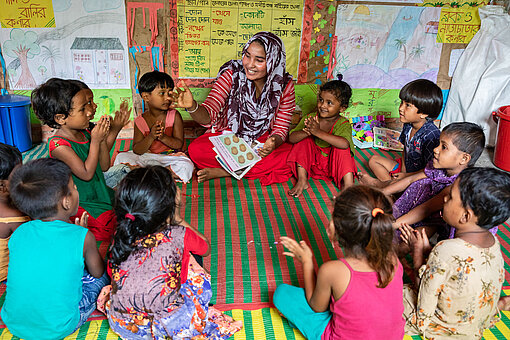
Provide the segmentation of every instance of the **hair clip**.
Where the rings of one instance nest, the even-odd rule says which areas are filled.
[[[343,79],[343,75],[340,73],[338,74],[337,75],[337,79],[340,81],[344,80]]]
[[[135,219],[135,216],[129,213],[126,213],[125,216],[125,218],[127,218],[131,220],[132,221],[136,220]]]
[[[379,213],[384,214],[384,211],[380,208],[374,208],[372,211],[372,216],[375,218]]]

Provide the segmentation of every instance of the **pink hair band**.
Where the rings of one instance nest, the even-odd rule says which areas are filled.
[[[136,220],[135,219],[135,216],[129,213],[126,213],[125,216],[125,218],[127,218],[131,220],[132,221]]]

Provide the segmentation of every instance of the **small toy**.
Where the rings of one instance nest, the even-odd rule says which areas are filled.
[[[374,140],[373,127],[385,127],[385,119],[384,115],[378,115],[376,116],[369,116],[351,117],[350,120],[352,127],[352,131],[353,141],[355,145],[361,148],[366,148],[371,147]]]

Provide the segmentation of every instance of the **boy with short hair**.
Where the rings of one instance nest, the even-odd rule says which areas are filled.
[[[138,87],[140,94],[146,105],[146,111],[134,120],[133,150],[117,154],[114,164],[126,163],[136,166],[159,165],[169,168],[173,173],[176,180],[184,182],[188,182],[191,178],[194,166],[191,160],[183,152],[176,152],[184,146],[184,135],[183,120],[179,112],[171,108],[174,96],[174,81],[167,73],[157,71],[153,71],[144,74],[140,79]]]
[[[485,136],[481,127],[477,124],[466,122],[451,123],[442,130],[440,137],[440,145],[434,149],[434,156],[424,170],[395,181],[381,190],[386,194],[391,195],[405,190],[403,194],[396,200],[393,206],[393,214],[396,219],[395,224],[396,229],[405,223],[416,228],[425,226],[428,235],[432,236],[435,232],[439,233],[440,238],[447,238],[449,230],[439,213],[443,206],[444,198],[449,192],[451,186],[461,171],[474,165],[482,152],[485,144]]]
[[[378,155],[373,155],[369,160],[369,166],[376,177],[375,179],[365,174],[358,174],[362,183],[380,187],[386,186],[391,179],[402,178],[422,170],[433,157],[433,150],[439,143],[440,132],[433,122],[440,114],[443,102],[442,90],[434,82],[424,79],[417,79],[406,84],[401,90],[399,95],[401,102],[399,108],[400,120],[404,125],[400,137],[400,141],[404,147],[402,157],[396,160],[391,159]]]
[[[33,219],[21,225],[13,233],[9,242],[10,259],[5,301],[1,313],[2,320],[13,334],[21,338],[44,339],[62,338],[72,333],[84,323],[96,307],[96,300],[101,288],[107,284],[109,279],[104,269],[104,262],[98,251],[94,235],[86,229],[87,214],[74,224],[69,223],[70,217],[76,214],[79,202],[79,195],[72,178],[70,168],[60,160],[47,158],[35,160],[15,169],[10,176],[9,189],[12,200],[17,207]]]

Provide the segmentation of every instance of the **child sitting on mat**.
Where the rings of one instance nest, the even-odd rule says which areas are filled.
[[[123,100],[120,105],[120,109],[116,111],[113,117],[110,121],[111,122],[109,132],[105,139],[105,144],[106,148],[110,153],[115,143],[118,135],[124,126],[129,123],[131,113],[131,109],[128,110],[128,105],[127,101]],[[118,164],[111,167],[106,171],[104,172],[105,182],[110,188],[115,188],[123,177],[132,169],[132,167],[124,164]],[[90,102],[90,108],[92,112],[92,118],[96,114],[97,105],[94,101],[94,96],[93,91],[89,88],[87,84],[79,80],[69,80],[78,85],[85,93],[88,102]],[[89,122],[89,130],[92,130],[95,125],[93,122]]]
[[[400,137],[400,141],[404,147],[401,159],[394,160],[378,155],[373,155],[369,160],[369,166],[375,175],[375,179],[366,174],[358,174],[362,183],[379,187],[388,185],[390,180],[404,177],[424,169],[427,164],[433,157],[433,150],[439,143],[440,132],[433,122],[441,112],[443,101],[442,91],[434,82],[424,79],[417,79],[406,84],[401,90],[399,94],[401,101],[399,108],[400,120],[404,125]]]
[[[425,228],[428,236],[431,237],[436,231],[441,239],[447,238],[450,230],[439,214],[443,206],[444,198],[450,191],[449,186],[453,184],[459,173],[466,168],[474,165],[483,151],[485,143],[485,138],[482,128],[474,123],[463,122],[450,124],[443,129],[440,136],[440,145],[434,149],[434,159],[427,164],[425,169],[417,173],[394,182],[381,191],[388,195],[404,191],[400,198],[396,200],[393,206],[393,215],[397,219],[394,225],[397,228],[404,224],[410,225],[414,228]],[[496,233],[497,227],[491,230]]]
[[[297,126],[290,133],[289,142],[295,144],[287,157],[287,162],[298,181],[288,193],[292,196],[297,197],[308,188],[308,177],[329,180],[333,179],[337,187],[341,189],[341,182],[346,187],[353,185],[356,168],[354,161],[354,146],[352,140],[352,130],[349,120],[341,115],[347,109],[352,93],[350,86],[340,79],[343,77],[339,75],[339,80],[330,81],[321,86],[317,102],[317,111],[303,117]]]
[[[184,146],[184,136],[183,121],[179,112],[170,108],[174,97],[173,91],[174,87],[173,79],[167,73],[156,71],[145,73],[140,79],[138,90],[147,107],[146,111],[134,120],[133,151],[119,153],[116,158],[114,164],[124,163],[143,166],[154,165],[159,165],[167,167],[175,174],[177,180],[188,182],[191,178],[194,167],[193,163],[183,152],[175,152]]]
[[[404,291],[404,300],[406,324],[406,333],[412,335],[418,334],[428,339],[481,339],[484,329],[491,327],[499,320],[498,309],[508,309],[508,298],[500,298],[500,294],[505,277],[504,262],[498,238],[491,234],[490,229],[502,223],[510,217],[510,175],[499,170],[488,168],[468,168],[461,172],[454,183],[448,190],[443,209],[443,219],[455,229],[454,239],[442,240],[431,251],[427,235],[423,232],[418,232],[407,226],[401,228],[403,240],[411,246],[412,250],[414,267],[417,274],[416,291],[406,284]]]
[[[92,130],[88,130],[90,122],[94,115],[95,111],[93,104],[87,96],[88,90],[82,88],[74,81],[52,78],[32,91],[32,104],[35,113],[42,122],[57,129],[54,136],[50,137],[48,141],[50,157],[61,160],[69,166],[73,174],[73,180],[80,194],[80,205],[76,217],[81,216],[85,211],[89,214],[88,227],[98,241],[109,240],[114,232],[116,224],[115,215],[112,209],[113,197],[113,190],[107,187],[103,173],[110,167],[110,156],[106,141],[110,126],[110,116],[102,116]]]
[[[313,253],[304,240],[299,242],[287,237],[281,237],[282,244],[289,250],[284,255],[293,257],[303,264],[305,290],[285,284],[278,286],[273,297],[273,302],[278,309],[288,320],[291,325],[297,327],[307,339],[402,339],[404,335],[404,327],[402,295],[403,283],[403,269],[393,248],[392,210],[391,204],[384,194],[377,190],[363,185],[349,187],[343,190],[335,200],[332,219],[327,228],[329,237],[338,241],[344,252],[345,258],[324,263],[319,269],[316,277],[314,269]]]
[[[46,158],[32,161],[15,169],[10,177],[9,189],[12,200],[17,207],[33,219],[19,226],[12,235],[9,242],[10,259],[6,292],[6,298],[1,311],[1,317],[11,333],[17,337],[31,339],[59,339],[71,334],[83,324],[96,308],[96,300],[101,289],[109,280],[93,234],[86,229],[87,215],[85,214],[73,224],[69,224],[70,217],[76,215],[79,203],[79,195],[73,180],[70,168],[64,163],[55,159]]]
[[[21,212],[13,205],[9,194],[8,185],[8,177],[14,168],[22,163],[22,156],[19,150],[15,147],[4,143],[0,143],[0,281],[6,280],[7,276],[9,257],[8,242],[12,233],[23,223],[28,221],[31,219]]]
[[[119,223],[114,239],[109,261],[112,277],[112,289],[110,301],[105,305],[111,329],[124,339],[145,339],[149,338],[164,339],[188,339],[195,338],[220,339],[227,338],[239,329],[227,332],[212,320],[208,304],[212,296],[210,281],[206,275],[188,276],[188,264],[190,260],[190,252],[207,257],[210,252],[210,245],[205,236],[179,217],[176,206],[180,201],[180,192],[177,188],[168,169],[160,166],[150,166],[132,170],[120,183],[116,195],[115,209]]]

